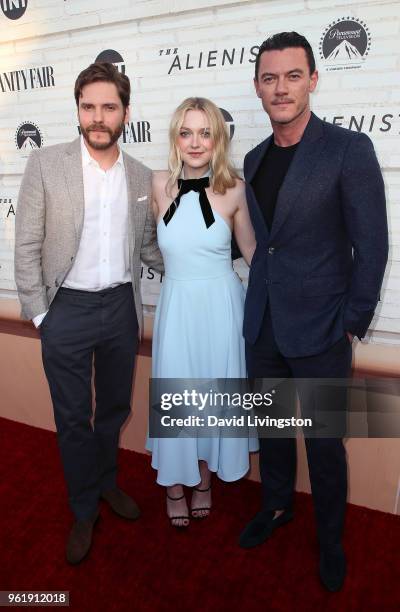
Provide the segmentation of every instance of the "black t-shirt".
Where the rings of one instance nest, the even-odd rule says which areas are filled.
[[[271,143],[251,183],[268,228],[271,229],[274,214],[279,191],[284,180],[298,145],[298,142],[294,145],[285,147],[277,146],[272,136]]]

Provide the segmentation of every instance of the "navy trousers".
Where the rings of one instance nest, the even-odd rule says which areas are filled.
[[[319,539],[321,548],[333,552],[341,546],[347,494],[347,467],[345,449],[341,438],[305,438],[310,479]],[[285,358],[280,352],[275,341],[269,308],[267,306],[259,338],[254,345],[246,344],[246,357],[249,378],[348,378],[351,372],[352,349],[347,335],[323,353],[302,358]],[[296,440],[292,438],[261,438],[260,443],[260,472],[263,490],[263,509],[268,510],[277,510],[292,507],[296,472]],[[300,384],[297,388],[303,418],[311,413],[310,405],[315,399],[310,396],[310,387],[303,389]],[[346,410],[346,392],[340,394],[342,406],[336,408]],[[291,401],[296,401],[294,393]],[[288,412],[293,413],[293,408]]]
[[[96,292],[90,292],[60,288],[41,326],[42,358],[51,393],[58,439],[68,492],[70,506],[77,520],[86,520],[95,514],[101,492],[117,487],[117,457],[120,429],[129,415],[134,364],[138,341],[138,327],[131,282],[114,288]],[[94,375],[95,403],[92,399],[92,381]]]

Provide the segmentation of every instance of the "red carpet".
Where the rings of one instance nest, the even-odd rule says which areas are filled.
[[[90,556],[78,567],[69,567],[64,560],[64,547],[71,519],[66,502],[66,495],[55,437],[53,433],[0,419],[0,590],[70,590],[71,609],[81,611],[216,611],[346,611],[392,611],[400,609],[400,522],[398,517],[350,505],[347,516],[345,545],[349,566],[348,578],[342,593],[330,594],[321,587],[316,574],[318,557],[311,498],[304,494],[297,494],[295,520],[274,535],[268,543],[251,551],[241,550],[236,543],[237,536],[244,524],[258,509],[261,485],[248,481],[231,484],[214,483],[214,511],[207,521],[191,523],[188,532],[182,533],[171,528],[164,515],[164,491],[153,483],[155,476],[146,456],[121,450],[120,461],[121,486],[138,500],[144,515],[137,523],[126,522],[112,514],[106,506],[102,507]]]

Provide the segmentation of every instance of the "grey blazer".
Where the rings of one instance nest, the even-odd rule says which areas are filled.
[[[19,194],[16,217],[15,260],[15,280],[21,305],[21,318],[30,319],[48,310],[71,267],[78,250],[83,226],[84,210],[84,193],[80,138],[70,143],[60,144],[32,151],[27,163]],[[135,303],[140,332],[143,328],[142,303],[139,288],[141,268],[140,259],[158,271],[163,272],[162,257],[156,241],[156,227],[151,204],[151,170],[123,152],[128,194],[129,243],[130,265]]]

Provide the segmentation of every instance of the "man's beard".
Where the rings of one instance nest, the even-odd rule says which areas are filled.
[[[124,123],[122,122],[117,129],[113,130],[101,124],[98,125],[94,124],[90,125],[85,129],[81,126],[81,131],[82,135],[89,146],[96,150],[106,150],[111,147],[117,142],[123,131],[124,127]],[[108,142],[97,142],[90,139],[90,131],[103,131],[109,134],[110,138]]]

